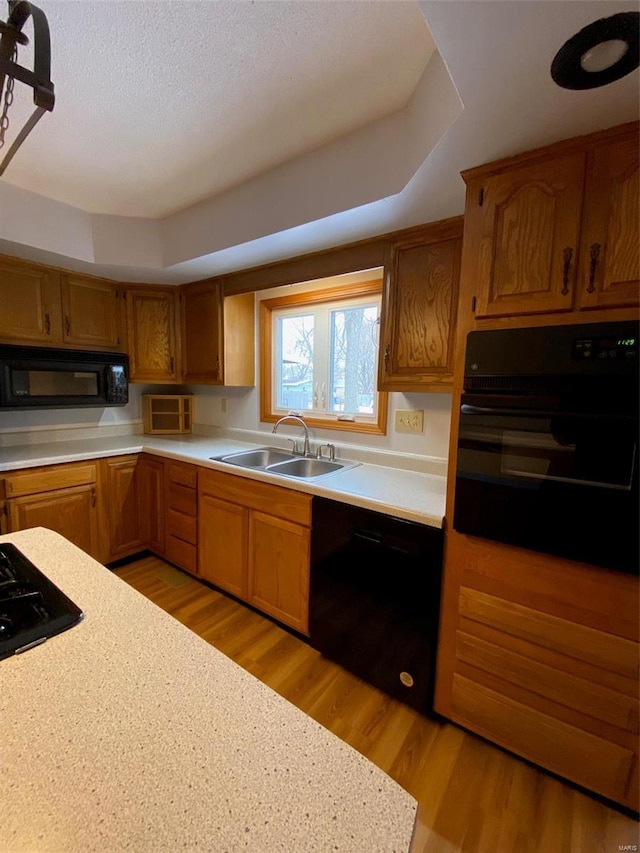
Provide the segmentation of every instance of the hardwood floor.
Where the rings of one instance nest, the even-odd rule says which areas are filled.
[[[329,661],[302,641],[276,624],[155,557],[146,556],[114,570],[118,576],[379,766],[419,801],[418,822],[411,853],[569,853],[617,853],[620,849],[639,850],[639,822],[445,721],[429,719],[385,695]]]

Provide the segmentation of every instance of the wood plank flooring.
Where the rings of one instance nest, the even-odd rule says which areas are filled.
[[[418,822],[411,853],[617,853],[620,849],[639,850],[639,822],[445,721],[427,718],[367,685],[276,624],[155,557],[145,556],[115,570],[118,576],[375,763],[419,801]]]

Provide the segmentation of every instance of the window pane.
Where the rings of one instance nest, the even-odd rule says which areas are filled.
[[[276,359],[275,364],[276,384],[276,403],[279,408],[298,411],[312,409],[313,385],[314,314],[303,315],[278,317],[276,327]]]
[[[376,382],[377,350],[374,344],[378,311],[377,306],[371,305],[331,311],[331,341],[330,392],[329,411],[350,414],[374,414],[376,399]]]

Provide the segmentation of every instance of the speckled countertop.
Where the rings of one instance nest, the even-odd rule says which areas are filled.
[[[0,537],[0,542],[11,541],[85,612],[84,621],[25,653],[0,661],[0,734],[2,765],[0,784],[2,850],[6,853],[82,853],[131,850],[139,853],[185,850],[267,853],[339,850],[345,853],[390,853],[410,850],[417,806],[415,799],[372,763],[62,537],[40,527]]]
[[[249,442],[219,437],[130,435],[126,436],[53,442],[0,448],[0,473],[18,469],[143,451],[267,482],[348,503],[436,527],[442,527],[445,509],[446,475],[381,464],[372,464],[369,459],[387,461],[391,455],[371,453],[346,457],[361,462],[357,466],[313,481],[296,479],[254,470],[243,469],[220,462],[211,461],[209,457],[260,446],[259,442]],[[269,436],[261,444],[288,447],[284,436]],[[420,458],[398,457],[398,463],[420,467]]]

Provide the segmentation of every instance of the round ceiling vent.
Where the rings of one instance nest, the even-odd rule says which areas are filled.
[[[603,86],[622,78],[637,68],[640,63],[639,47],[640,23],[640,12],[624,12],[600,19],[585,27],[565,43],[556,54],[551,66],[551,75],[555,83],[563,88],[577,90],[591,89]]]

